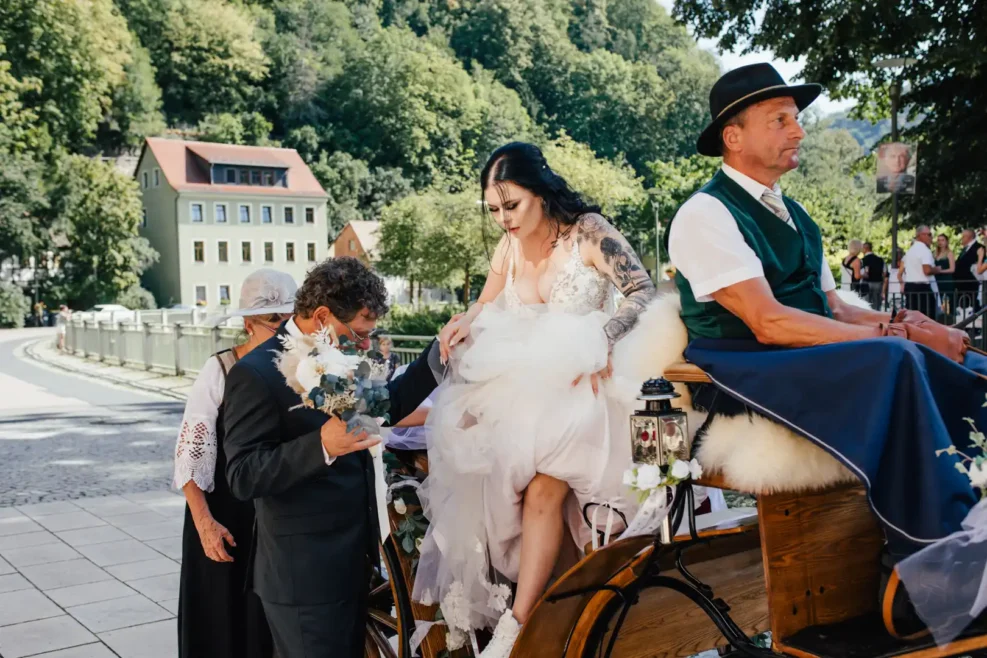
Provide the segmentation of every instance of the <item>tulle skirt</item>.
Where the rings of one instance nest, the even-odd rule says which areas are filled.
[[[631,460],[628,422],[639,383],[622,379],[618,372],[594,395],[588,375],[573,387],[575,378],[602,370],[607,364],[607,338],[602,328],[609,318],[600,311],[582,315],[537,306],[514,312],[495,305],[486,307],[472,325],[470,340],[453,355],[450,371],[439,390],[428,420],[430,474],[419,491],[430,526],[421,547],[412,598],[427,603],[440,603],[452,633],[492,626],[508,604],[510,591],[505,582],[517,580],[520,560],[522,500],[525,489],[538,472],[567,482],[571,491],[565,506],[567,526],[577,546],[582,548],[593,536],[582,512],[588,503],[608,503],[631,518],[633,507],[621,479]],[[604,525],[607,514],[605,506],[596,523]]]

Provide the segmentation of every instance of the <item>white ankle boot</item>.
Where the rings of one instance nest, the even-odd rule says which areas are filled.
[[[495,629],[491,640],[477,658],[509,658],[521,627],[513,615],[512,610],[507,609],[499,620]]]

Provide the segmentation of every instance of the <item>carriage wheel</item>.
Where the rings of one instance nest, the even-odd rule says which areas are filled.
[[[399,559],[398,549],[392,537],[388,537],[381,545],[381,553],[383,573],[375,569],[371,582],[371,592],[369,598],[365,655],[369,658],[412,658],[410,638],[415,629],[415,625],[408,585],[401,576],[403,573]],[[392,642],[397,637],[397,653]]]

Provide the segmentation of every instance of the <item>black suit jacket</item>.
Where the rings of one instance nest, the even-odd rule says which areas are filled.
[[[328,418],[321,411],[298,407],[300,400],[274,365],[274,353],[282,351],[283,325],[276,335],[241,359],[227,375],[224,402],[226,473],[233,495],[242,500],[255,500],[256,538],[253,559],[253,588],[264,601],[290,605],[358,602],[367,586],[368,557],[376,560],[378,535],[372,459],[366,450],[338,457],[331,466],[325,463],[319,431]],[[391,400],[391,418],[394,423],[415,410],[437,385],[428,358],[434,342],[406,371],[388,384]]]

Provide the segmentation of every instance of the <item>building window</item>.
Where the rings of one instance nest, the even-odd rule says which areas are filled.
[[[284,224],[294,224],[294,207],[287,206],[283,208],[284,216]]]
[[[239,205],[239,219],[240,223],[250,223],[251,220],[250,215],[250,205]]]
[[[241,242],[241,258],[242,262],[246,263],[250,263],[252,260],[252,243],[248,241]]]
[[[226,183],[231,184],[236,184],[237,180],[236,175],[236,170],[233,168],[226,168],[225,173],[225,179]]]
[[[191,222],[195,223],[199,223],[203,222],[203,204],[199,203],[192,203],[190,206],[190,212]]]
[[[261,219],[263,224],[271,224],[273,220],[272,206],[261,206],[262,215]]]
[[[348,247],[350,252],[354,252],[356,249],[356,244],[355,240],[351,239],[350,239],[348,243]]]
[[[155,170],[154,168],[154,187],[159,187],[160,183],[160,170],[156,168]]]
[[[147,189],[149,186],[149,175],[146,171],[142,173],[142,185],[143,189]]]
[[[204,241],[194,241],[193,245],[194,255],[194,262],[199,263],[205,263],[204,252]]]
[[[214,214],[216,223],[227,223],[227,204],[219,204],[217,203],[214,207]]]
[[[202,285],[196,285],[195,288],[195,302],[196,306],[206,306],[207,302],[207,295],[206,286]]]
[[[306,207],[304,213],[305,211],[305,220],[306,224],[315,224],[315,208],[311,207]]]
[[[264,171],[264,186],[274,186],[274,172],[270,171]]]
[[[218,241],[218,261],[224,263],[228,262],[228,241]]]
[[[286,242],[286,262],[295,262],[295,244],[292,242]]]
[[[231,289],[230,285],[219,285],[219,303],[222,305],[229,305],[231,300],[230,289]]]
[[[142,208],[142,213],[141,226],[142,228],[147,226],[147,210],[146,208]]]
[[[251,185],[261,185],[261,172],[258,170],[251,170]]]
[[[308,262],[316,262],[316,242],[307,242],[307,256]]]
[[[274,242],[264,242],[264,260],[269,263],[274,261]]]

